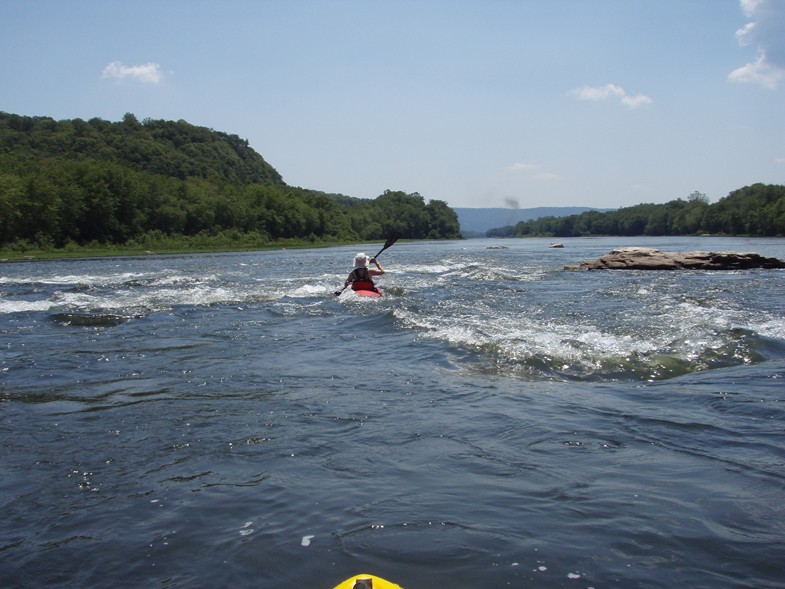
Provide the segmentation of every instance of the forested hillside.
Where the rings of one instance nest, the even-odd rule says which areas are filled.
[[[299,239],[311,242],[383,240],[396,231],[406,238],[455,238],[461,235],[456,214],[442,200],[425,202],[421,194],[387,191],[374,200],[334,195],[286,185],[278,172],[237,135],[230,135],[181,121],[137,120],[131,113],[115,124],[101,119],[56,121],[47,117],[30,117],[0,113],[0,247],[23,250],[30,247],[61,248],[91,244],[99,246],[174,244],[265,246],[283,239]]]
[[[768,236],[785,236],[785,185],[754,184],[735,191],[711,205],[705,195],[695,192],[686,199],[677,199],[664,204],[641,204],[608,212],[591,211],[566,217],[545,217],[490,231],[487,235],[499,237],[549,236],[556,237],[572,237],[594,235],[616,235],[627,236],[644,235],[657,236],[702,234]]]

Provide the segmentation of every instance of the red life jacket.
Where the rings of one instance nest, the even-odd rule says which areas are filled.
[[[352,290],[367,290],[377,292],[378,291],[371,279],[367,268],[359,268],[352,271]]]

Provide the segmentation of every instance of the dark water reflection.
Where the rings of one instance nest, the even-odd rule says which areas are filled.
[[[2,360],[0,376],[0,450],[4,472],[0,486],[0,584],[17,587],[329,587],[363,570],[408,587],[780,587],[785,574],[783,555],[785,454],[783,273],[626,275],[564,273],[560,266],[617,245],[587,240],[579,251],[544,251],[532,240],[489,251],[482,243],[398,244],[389,250],[384,300],[359,301],[331,295],[353,250],[341,249],[9,265],[0,285]],[[783,258],[781,243],[774,241],[754,250]]]

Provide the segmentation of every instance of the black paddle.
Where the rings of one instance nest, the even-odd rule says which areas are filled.
[[[384,245],[379,251],[373,258],[377,258],[380,254],[388,248],[392,246],[400,237],[400,233],[395,233],[386,241]],[[349,285],[345,285],[341,290],[334,293],[337,296],[341,294]]]

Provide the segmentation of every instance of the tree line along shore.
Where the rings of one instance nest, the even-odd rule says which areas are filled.
[[[97,255],[101,254],[307,247],[383,240],[395,233],[406,239],[455,239],[463,237],[456,212],[441,200],[428,200],[418,193],[388,190],[372,200],[286,185],[280,174],[241,137],[178,121],[139,119],[129,112],[117,123],[98,118],[57,121],[49,117],[31,117],[0,112],[0,253],[5,258],[39,255]],[[764,236],[785,235],[785,186],[756,184],[739,189],[713,205],[699,192],[662,204],[642,204],[607,212],[593,211],[562,217],[545,217],[489,231],[488,237],[711,234]]]
[[[389,190],[371,200],[286,185],[278,172],[240,138],[180,121],[140,120],[130,113],[115,124],[101,119],[56,121],[47,117],[30,117],[0,113],[0,250],[4,255],[43,252],[69,254],[127,251],[186,251],[210,249],[250,249],[270,247],[291,247],[384,240],[393,233],[409,239],[452,239],[461,237],[457,215],[444,201],[426,200],[420,194]]]
[[[707,234],[733,236],[785,236],[785,186],[757,183],[734,191],[711,205],[706,196],[695,191],[686,199],[679,198],[663,204],[640,204],[606,212],[592,211],[561,217],[543,217],[488,231],[487,237],[522,237],[543,236],[552,237],[611,236],[666,236]]]

